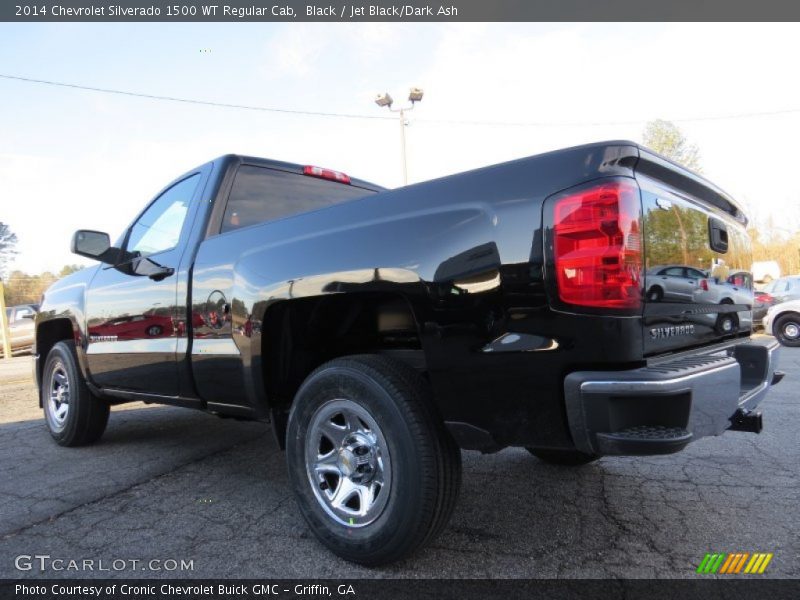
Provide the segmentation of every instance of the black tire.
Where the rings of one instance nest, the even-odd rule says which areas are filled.
[[[736,333],[739,327],[739,319],[737,313],[720,313],[716,319],[715,328],[716,332],[720,335],[730,335]],[[733,300],[726,298],[719,303],[722,305],[729,305],[733,304]]]
[[[578,450],[560,449],[549,449],[528,447],[527,450],[533,455],[545,462],[552,464],[564,466],[582,466],[598,460],[600,456],[583,452]]]
[[[55,441],[62,446],[78,446],[91,444],[99,439],[105,430],[109,415],[109,403],[93,395],[88,388],[78,366],[73,342],[63,341],[55,344],[47,356],[41,378],[40,397],[48,430]]]
[[[321,366],[308,377],[296,395],[288,422],[286,446],[289,477],[301,512],[312,531],[325,546],[343,559],[368,566],[377,566],[404,558],[431,541],[446,525],[455,506],[461,479],[461,459],[460,450],[437,416],[427,381],[404,363],[378,356],[358,355],[333,360]],[[366,492],[368,500],[362,506],[361,490],[355,503],[341,504],[346,495],[344,482],[349,486],[374,487],[375,491]],[[358,481],[361,464],[347,476],[358,456],[366,456],[364,469],[372,480]],[[325,464],[337,472],[323,474],[314,467],[328,460]],[[347,518],[346,510],[365,510],[365,515]],[[379,478],[389,480],[388,488],[377,483]],[[376,438],[373,445],[362,436]],[[332,441],[342,435],[340,444]]]
[[[663,298],[664,293],[662,288],[658,286],[652,286],[647,293],[647,300],[651,302],[660,302]]]
[[[781,344],[790,347],[800,347],[800,314],[794,313],[788,313],[777,318],[772,327],[775,336]]]

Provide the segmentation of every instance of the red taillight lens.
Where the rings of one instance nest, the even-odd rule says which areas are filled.
[[[563,302],[575,305],[610,308],[637,308],[641,306],[641,286],[642,256],[640,226],[641,206],[638,186],[632,181],[614,180],[566,194],[556,200],[554,208],[554,247],[556,278],[559,297]]]
[[[699,283],[700,287],[703,291],[709,291],[708,281],[706,279],[702,279]]]
[[[762,303],[771,303],[775,301],[775,298],[768,293],[764,292],[755,292],[755,300]]]
[[[332,170],[314,166],[304,166],[303,173],[305,175],[326,179],[346,184],[351,184],[351,179],[347,174]]]

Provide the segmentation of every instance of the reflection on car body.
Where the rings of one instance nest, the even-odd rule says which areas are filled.
[[[8,322],[11,350],[12,354],[27,352],[31,350],[34,342],[35,334],[35,326],[34,321],[39,308],[38,304],[25,304],[6,308],[6,315]],[[0,340],[0,349],[4,348]]]
[[[645,286],[648,300],[654,302],[664,301],[673,302],[693,302],[695,294],[707,276],[704,272],[696,268],[684,265],[659,265],[648,270],[645,279]]]

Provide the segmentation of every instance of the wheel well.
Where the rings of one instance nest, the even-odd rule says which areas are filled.
[[[262,371],[267,401],[275,419],[287,414],[296,392],[307,376],[321,364],[340,356],[369,353],[391,355],[408,363],[419,370],[426,370],[414,311],[408,301],[403,295],[360,293],[306,298],[279,302],[267,310],[262,323]]]
[[[39,324],[36,328],[36,352],[40,358],[38,362],[38,379],[41,380],[42,370],[48,354],[52,348],[57,342],[65,340],[71,340],[74,336],[72,324],[69,319],[53,319]]]

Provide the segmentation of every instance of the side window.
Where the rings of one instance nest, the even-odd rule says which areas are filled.
[[[126,248],[129,253],[137,252],[143,256],[171,249],[177,245],[188,210],[189,204],[199,181],[199,173],[176,184],[165,192],[144,212],[131,229]]]
[[[662,274],[675,277],[685,277],[684,273],[684,269],[681,267],[672,267],[662,271]]]
[[[788,290],[789,288],[789,281],[787,280],[779,280],[775,283],[774,290],[776,292],[783,292]]]
[[[705,276],[701,271],[694,269],[687,269],[687,271],[688,277],[696,279],[701,279],[705,278]]]

